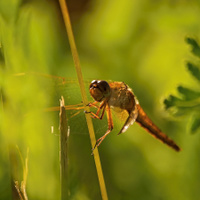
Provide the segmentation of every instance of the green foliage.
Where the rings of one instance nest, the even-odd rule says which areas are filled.
[[[178,115],[190,115],[191,119],[189,123],[190,131],[191,133],[195,133],[200,131],[200,114],[199,116],[200,108],[200,89],[199,91],[184,87],[185,86],[178,86],[177,89],[179,95],[177,96],[170,95],[167,99],[164,100],[165,108],[172,111],[173,114],[177,116]],[[197,80],[199,85],[200,77],[200,63],[196,64],[190,63],[192,62],[187,62],[186,66],[188,70],[193,77],[193,78]],[[186,38],[186,42],[192,47],[192,51],[193,55],[199,58],[200,58],[200,47],[198,43],[195,39],[191,38]]]
[[[197,56],[200,57],[200,47],[196,40],[192,38],[188,38],[190,37],[186,38],[186,42],[191,45],[192,49],[192,53]]]
[[[195,78],[199,81],[200,81],[200,71],[199,67],[189,62],[187,64],[187,68],[189,71],[194,77]]]
[[[200,35],[200,4],[197,0],[185,1],[154,1],[110,0],[84,1],[88,8],[80,11],[79,1],[71,0],[73,6],[69,8],[70,14],[74,13],[72,24],[79,53],[83,74],[86,79],[99,79],[123,81],[129,85],[137,96],[141,105],[157,126],[177,142],[183,150],[178,154],[153,138],[135,123],[126,133],[117,136],[117,131],[113,130],[100,146],[99,150],[109,198],[117,200],[123,199],[127,200],[138,199],[187,200],[199,200],[200,170],[199,152],[200,148],[200,134],[190,135],[185,133],[185,120],[175,122],[164,116],[160,98],[170,92],[181,83],[186,83],[177,89],[179,95],[174,94],[166,100],[168,109],[186,116],[192,116],[189,122],[191,131],[195,132],[199,131],[198,99],[199,93],[198,89],[191,86],[193,82],[199,83],[198,57],[199,47],[194,39],[189,42],[194,44],[195,61],[191,58],[190,73],[194,74],[197,78],[180,68],[185,57],[188,53],[188,48],[183,39],[186,35]],[[55,87],[55,96],[50,94],[49,89],[55,85],[47,78],[41,80],[37,76],[29,75],[33,72],[65,77],[75,78],[73,62],[63,21],[57,1],[25,0],[0,0],[0,85],[1,89],[0,106],[0,199],[12,199],[12,191],[10,185],[10,163],[8,151],[9,144],[18,145],[23,157],[26,158],[26,150],[29,146],[29,159],[27,183],[27,194],[29,199],[43,200],[60,199],[59,169],[58,112],[42,112],[50,106],[58,106],[61,92],[65,97],[65,104],[75,104],[81,102],[79,89],[71,84],[59,93],[60,87]],[[69,159],[70,189],[71,199],[101,199],[98,180],[93,158],[91,154],[91,147],[83,112],[80,117],[76,115],[68,120],[70,126],[69,147]],[[104,134],[107,127],[106,118],[100,122],[93,119],[97,139]],[[17,73],[25,73],[25,76],[12,76]],[[51,133],[51,125],[54,125],[54,134]],[[72,115],[70,110],[66,116]],[[97,124],[100,124],[100,132],[98,129]],[[73,10],[78,5],[78,10]],[[72,126],[74,119],[76,123]]]

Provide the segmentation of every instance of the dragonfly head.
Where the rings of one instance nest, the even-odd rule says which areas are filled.
[[[93,80],[91,83],[89,88],[91,96],[95,99],[93,100],[95,100],[100,102],[106,98],[108,98],[110,96],[111,92],[110,86],[109,85],[106,81],[100,80]]]

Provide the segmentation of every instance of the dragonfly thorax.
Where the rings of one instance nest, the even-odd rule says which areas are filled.
[[[111,91],[111,93],[110,97],[108,101],[108,104],[112,107],[119,107],[121,109],[127,110],[129,114],[135,107],[136,101],[134,95],[132,91],[125,83],[121,82],[112,82],[110,83],[109,83]]]

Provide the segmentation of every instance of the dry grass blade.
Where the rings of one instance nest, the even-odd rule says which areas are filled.
[[[80,64],[79,58],[75,42],[72,29],[69,15],[67,7],[66,2],[65,0],[59,0],[60,5],[62,12],[66,28],[73,57],[77,74],[80,87],[81,91],[82,99],[85,106],[86,104],[87,106],[88,102],[85,89],[84,86],[82,74]],[[108,199],[107,194],[104,178],[101,165],[101,163],[97,147],[94,151],[94,156],[96,167],[97,172],[99,181],[102,198],[103,199],[105,200]],[[91,118],[90,116],[86,114],[86,119],[90,136],[92,146],[93,148],[96,143],[96,140],[94,132],[94,130]],[[89,108],[87,107],[84,109],[89,112]]]
[[[60,172],[61,190],[61,200],[65,200],[68,199],[68,155],[67,157],[68,152],[67,145],[68,135],[69,130],[67,125],[67,121],[65,107],[64,99],[65,98],[61,97],[60,104]]]

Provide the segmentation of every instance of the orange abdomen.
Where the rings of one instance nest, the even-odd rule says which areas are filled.
[[[179,151],[181,150],[179,146],[171,139],[160,130],[151,120],[146,114],[139,104],[137,104],[138,114],[138,118],[137,116],[136,122],[138,123],[144,128],[151,134],[155,137],[161,141],[174,149],[174,150]]]

